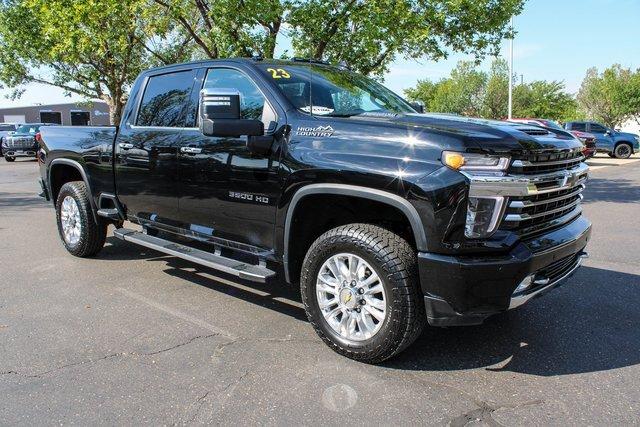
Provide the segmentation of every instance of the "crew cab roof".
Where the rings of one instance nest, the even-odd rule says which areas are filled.
[[[142,72],[142,74],[152,73],[156,73],[159,71],[170,71],[176,68],[187,68],[191,66],[197,67],[211,65],[221,63],[242,63],[248,65],[254,66],[258,64],[291,65],[300,65],[309,64],[332,67],[337,67],[322,61],[303,58],[297,58],[289,60],[281,59],[273,59],[234,57],[236,58],[210,59],[200,60],[161,66],[148,69]]]

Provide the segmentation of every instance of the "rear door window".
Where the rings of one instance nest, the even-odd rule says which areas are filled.
[[[586,124],[584,123],[576,122],[574,123],[570,123],[568,127],[569,130],[580,131],[585,132],[586,130]]]
[[[142,101],[140,105],[136,125],[140,126],[161,127],[195,127],[197,105],[192,96],[192,91],[195,76],[193,70],[187,70],[159,75],[150,77],[147,82]]]
[[[603,134],[608,130],[603,126],[595,123],[591,123],[590,126],[590,132],[599,134]]]

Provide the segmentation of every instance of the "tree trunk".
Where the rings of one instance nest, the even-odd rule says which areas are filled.
[[[111,96],[105,95],[102,99],[108,104],[109,110],[110,120],[110,124],[115,126],[119,125],[121,120],[122,114],[125,104],[122,99],[118,98],[112,98]]]

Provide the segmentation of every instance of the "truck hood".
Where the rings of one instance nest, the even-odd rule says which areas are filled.
[[[482,152],[490,154],[502,154],[516,157],[545,151],[570,150],[582,147],[582,143],[570,133],[560,130],[553,130],[524,124],[478,119],[449,115],[427,114],[410,114],[398,115],[369,113],[343,118],[316,115],[312,118],[305,116],[292,123],[291,153],[302,162],[317,168],[352,170],[359,172],[377,171],[386,174],[397,174],[400,169],[404,177],[421,175],[432,172],[442,166],[440,159],[443,150]]]
[[[572,149],[580,146],[580,142],[572,135],[565,131],[545,128],[526,124],[442,114],[408,114],[389,117],[389,123],[396,126],[401,125],[418,132],[418,138],[430,139],[431,135],[446,135],[456,138],[466,148],[472,149],[477,148],[483,151],[492,152],[513,152]]]

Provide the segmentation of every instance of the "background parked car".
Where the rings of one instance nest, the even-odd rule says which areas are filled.
[[[10,133],[15,131],[19,125],[10,123],[0,123],[0,156],[2,156],[2,143],[3,143],[6,136]]]
[[[50,126],[53,124],[37,123],[21,124],[16,131],[4,137],[2,144],[3,155],[4,155],[6,161],[13,162],[16,157],[36,157],[39,146],[40,128],[43,126]]]
[[[574,131],[587,132],[593,134],[596,138],[596,148],[597,152],[606,152],[609,156],[619,158],[625,159],[629,157],[635,152],[640,150],[640,137],[635,134],[617,131],[595,122],[581,121],[573,121],[565,123],[565,130]]]
[[[509,121],[519,123],[523,123],[549,128],[560,130],[566,130],[557,122],[549,119],[529,118],[514,118],[507,120]]]
[[[586,158],[594,157],[596,151],[596,139],[595,135],[589,133],[575,130],[577,131],[568,131],[579,139],[584,144],[583,153]],[[558,122],[549,119],[529,118],[513,118],[508,121],[519,123],[523,123],[559,130],[568,130],[561,126]]]
[[[569,132],[571,133],[583,142],[584,146],[583,153],[586,158],[590,158],[594,156],[597,151],[597,144],[595,135],[585,132],[575,130]]]

